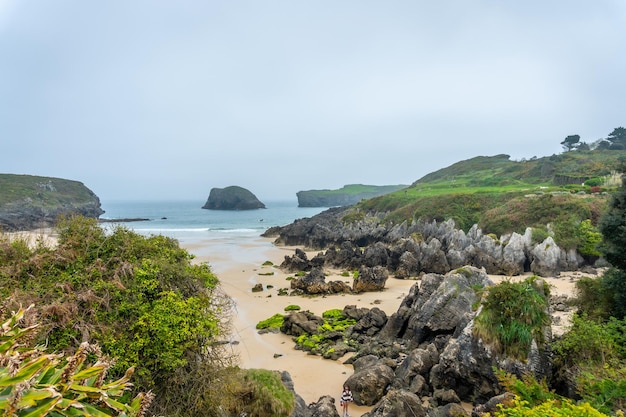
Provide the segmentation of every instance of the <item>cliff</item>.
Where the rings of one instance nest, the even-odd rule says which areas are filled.
[[[400,190],[407,187],[407,185],[390,185],[382,186],[355,184],[349,184],[337,190],[316,190],[300,191],[296,193],[299,207],[329,207],[346,206],[355,204],[362,200],[379,196]]]
[[[221,210],[249,210],[262,208],[266,208],[264,204],[260,201],[257,198],[253,193],[246,189],[238,186],[230,186],[225,188],[215,188],[211,189],[210,194],[207,201],[202,208],[204,209]]]
[[[97,219],[103,212],[99,198],[81,182],[57,178],[26,175],[0,174],[0,230],[7,232],[29,230],[40,228],[54,227],[59,216],[75,214]]]

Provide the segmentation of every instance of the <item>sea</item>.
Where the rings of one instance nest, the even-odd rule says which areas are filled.
[[[183,243],[191,243],[208,240],[236,242],[243,242],[257,238],[270,227],[287,225],[298,219],[311,217],[325,210],[323,207],[298,207],[297,201],[265,201],[266,208],[262,209],[231,211],[233,210],[215,210],[203,209],[204,201],[191,200],[185,201],[164,201],[102,201],[101,205],[105,213],[99,218],[112,220],[127,219],[147,219],[140,221],[131,221],[115,223],[103,223],[103,227],[113,227],[120,225],[143,235],[162,235],[174,238]]]

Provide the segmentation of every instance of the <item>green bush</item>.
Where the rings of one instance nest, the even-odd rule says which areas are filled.
[[[475,320],[474,329],[475,334],[487,343],[492,345],[497,351],[505,355],[520,359],[526,359],[533,339],[540,345],[544,342],[543,328],[550,324],[550,317],[548,313],[548,304],[549,290],[546,284],[535,277],[531,277],[521,282],[504,281],[497,285],[488,288],[487,293],[482,302],[483,306],[482,310]]]
[[[530,405],[527,401],[521,400],[518,396],[512,400],[511,404],[503,405],[499,405],[499,410],[494,413],[492,417],[609,417],[609,416],[595,409],[589,403],[575,404],[570,400],[566,399],[550,400],[535,406]]]
[[[298,311],[302,308],[300,306],[291,304],[293,305],[289,305],[284,308],[284,311]]]
[[[551,235],[546,226],[541,226],[537,227],[533,227],[531,228],[532,236],[532,244],[539,244],[541,243],[547,238]]]
[[[295,407],[295,395],[284,385],[278,372],[260,369],[251,369],[243,371],[244,383],[241,395],[247,397],[246,400],[237,411],[237,415],[245,414],[260,417],[286,417],[292,414]]]
[[[144,237],[121,226],[105,232],[94,219],[72,217],[61,220],[58,226],[58,244],[52,248],[37,245],[31,248],[0,243],[0,280],[3,297],[0,302],[0,312],[16,310],[17,306],[35,304],[35,313],[40,319],[41,324],[36,335],[36,342],[45,344],[53,351],[72,352],[77,350],[79,341],[86,337],[101,346],[103,353],[117,359],[108,371],[112,378],[122,378],[128,368],[136,368],[132,378],[135,392],[153,390],[156,396],[150,409],[159,410],[158,414],[179,415],[167,408],[174,402],[184,403],[179,409],[191,410],[191,403],[203,402],[202,398],[176,395],[175,399],[167,396],[169,387],[185,385],[185,378],[191,378],[199,364],[207,363],[216,369],[230,363],[231,358],[216,340],[227,328],[227,319],[231,309],[231,300],[220,291],[217,279],[206,263],[191,263],[194,257],[179,246],[177,240],[161,236]],[[176,374],[182,368],[188,369],[184,374]],[[198,409],[210,410],[206,403]],[[199,411],[196,416],[209,415]]]

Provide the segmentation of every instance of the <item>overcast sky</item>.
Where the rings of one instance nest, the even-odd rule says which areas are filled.
[[[0,172],[58,177],[81,181],[104,202],[123,199],[190,199],[205,202],[211,188],[238,185],[249,189],[262,201],[294,198],[298,190],[339,188],[346,184],[409,184],[427,174],[458,161],[481,155],[509,154],[515,160],[561,153],[561,140],[573,133],[588,143],[607,136],[615,127],[626,126],[626,0],[439,1],[353,0],[105,0],[0,0]]]

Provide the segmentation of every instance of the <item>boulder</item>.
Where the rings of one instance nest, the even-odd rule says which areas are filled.
[[[350,387],[353,394],[355,403],[359,405],[371,406],[378,402],[384,395],[393,380],[395,375],[392,369],[381,361],[377,360],[372,360],[371,356],[366,358],[368,366],[359,365],[358,363],[361,359],[357,360],[354,364],[355,372],[346,380],[344,384]]]
[[[231,186],[224,188],[215,188],[211,189],[210,194],[207,201],[203,207],[203,209],[219,210],[249,210],[266,208],[264,204],[260,201],[257,198],[253,193],[246,189],[238,186]]]
[[[310,404],[306,413],[296,416],[292,415],[291,417],[339,417],[339,413],[337,411],[337,407],[335,404],[335,400],[332,396],[326,395],[319,398],[317,402]]]
[[[345,293],[343,292],[350,293],[351,291],[349,285],[342,281],[336,281],[326,282],[326,278],[322,269],[318,267],[314,267],[310,272],[303,276],[298,276],[291,280],[291,288],[305,294],[316,295],[328,294]]]
[[[380,335],[389,339],[402,338],[409,341],[414,347],[425,341],[429,341],[440,335],[451,335],[463,328],[469,320],[468,316],[473,314],[472,306],[477,300],[473,287],[494,285],[483,269],[466,266],[446,275],[432,274],[427,274],[422,277],[421,286],[414,285],[399,307],[398,311],[390,317]]]
[[[371,411],[361,415],[364,417],[425,417],[428,415],[422,404],[421,400],[418,396],[410,392],[403,390],[390,390],[372,409]]]
[[[372,267],[360,267],[358,275],[354,280],[352,289],[355,293],[359,293],[371,291],[382,291],[384,288],[389,275],[388,270],[382,266],[376,266]]]

